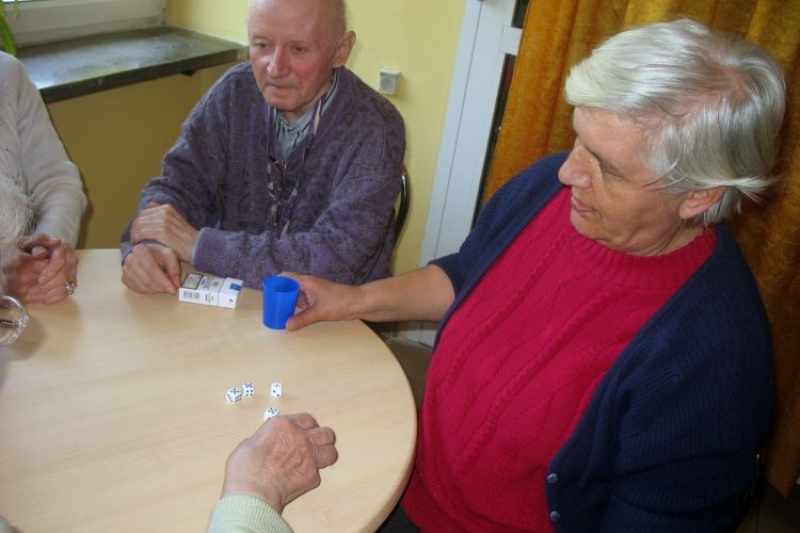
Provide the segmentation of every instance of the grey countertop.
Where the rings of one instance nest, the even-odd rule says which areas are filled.
[[[104,34],[22,48],[18,52],[18,57],[25,65],[32,79],[39,89],[45,102],[54,102],[126,85],[181,73],[190,74],[199,69],[232,62],[242,61],[247,58],[247,47],[242,44],[167,26],[157,27]]]

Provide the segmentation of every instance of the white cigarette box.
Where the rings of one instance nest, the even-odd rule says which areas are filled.
[[[213,306],[218,306],[219,291],[223,283],[223,279],[215,276],[207,276],[199,274],[188,274],[185,279],[179,291],[179,300],[181,301]]]
[[[186,276],[179,291],[179,301],[228,308],[236,308],[243,284],[242,280],[231,278],[223,278],[214,276],[191,273]]]
[[[232,278],[225,278],[219,292],[218,306],[228,308],[236,308],[243,284],[243,280]]]

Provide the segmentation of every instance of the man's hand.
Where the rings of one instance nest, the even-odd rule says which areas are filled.
[[[8,292],[16,296],[25,304],[34,303],[52,304],[64,299],[70,294],[66,289],[67,282],[74,286],[77,282],[77,271],[78,259],[70,246],[59,239],[41,233],[21,238],[15,251],[3,260],[3,271],[6,279]]]
[[[179,258],[175,251],[166,246],[156,243],[136,244],[130,253],[124,258],[122,276],[122,282],[130,289],[139,293],[163,293],[176,294],[180,284],[181,267]]]
[[[148,208],[142,211],[136,218],[131,226],[131,243],[135,245],[144,241],[157,241],[176,252],[181,261],[190,262],[193,248],[199,232],[189,224],[177,211],[173,206],[151,203]]]
[[[286,505],[304,493],[318,486],[320,482],[319,470],[332,464],[339,458],[335,445],[335,434],[329,427],[320,427],[315,419],[306,413],[272,417],[250,437],[241,442],[230,455],[227,461],[222,496],[237,494],[249,494],[263,500],[280,514]]]

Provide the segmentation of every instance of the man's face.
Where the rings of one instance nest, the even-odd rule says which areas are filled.
[[[340,36],[335,23],[334,3],[327,0],[260,0],[251,4],[248,21],[250,56],[257,84],[266,101],[272,106],[282,111],[285,117],[292,123],[303,116],[329,88],[332,69],[344,65],[353,43],[347,38],[352,35]]]
[[[642,140],[642,130],[636,122],[597,108],[579,107],[574,110],[573,123],[576,134],[575,144],[568,158],[559,171],[559,180],[572,189],[571,223],[580,234],[616,250],[635,255],[660,255],[678,248],[693,238],[695,231],[688,228],[681,216],[682,196],[674,195],[658,188],[655,173],[642,163],[639,157]]]

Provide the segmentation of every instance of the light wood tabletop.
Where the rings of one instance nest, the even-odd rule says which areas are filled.
[[[283,514],[296,533],[373,532],[393,508],[405,487],[413,458],[416,422],[413,396],[400,366],[382,341],[360,321],[317,324],[296,332],[273,331],[261,325],[261,292],[245,289],[235,310],[179,302],[177,296],[135,294],[120,284],[119,250],[80,250],[78,287],[74,295],[53,306],[30,305],[31,323],[14,345],[0,347],[0,513],[24,533],[88,533],[203,532],[221,489],[225,459],[238,443],[257,429],[268,406],[278,407],[282,413],[309,412],[336,432],[339,462],[321,472],[322,485],[290,504]],[[256,386],[255,396],[230,405],[224,397],[228,389],[249,381]],[[274,400],[268,391],[273,380],[283,383],[283,397]]]

